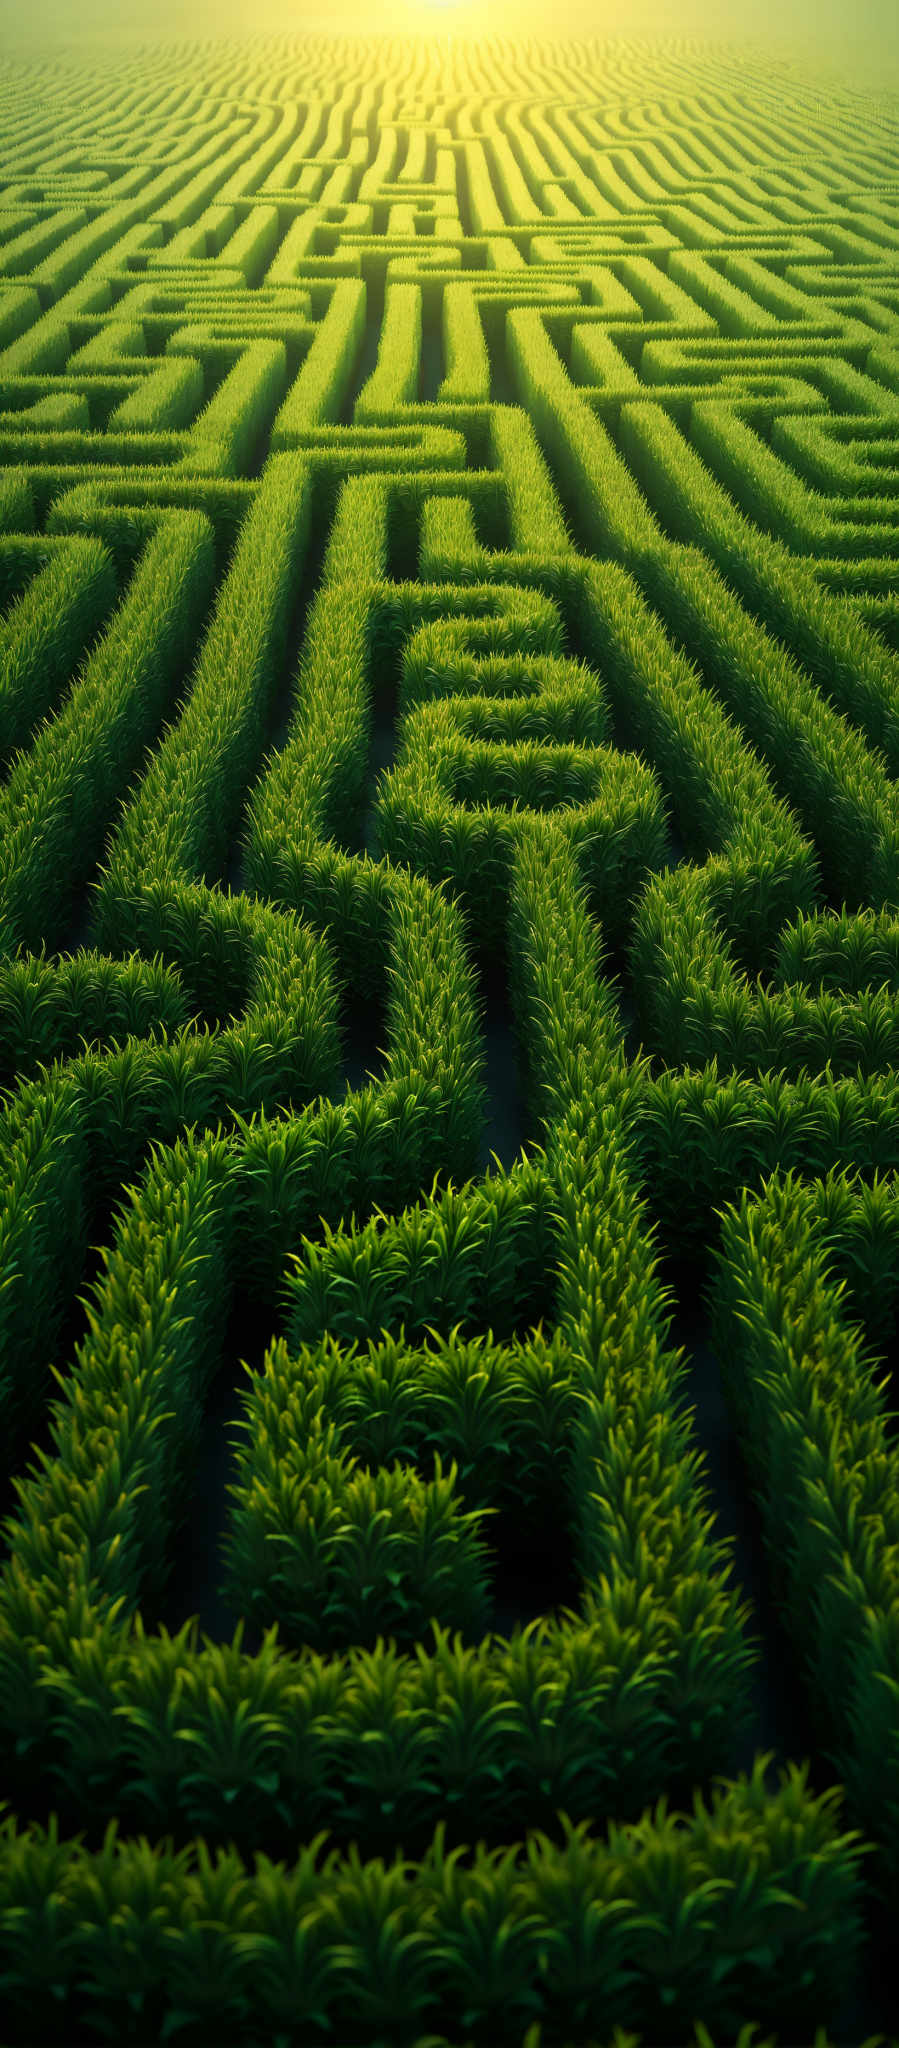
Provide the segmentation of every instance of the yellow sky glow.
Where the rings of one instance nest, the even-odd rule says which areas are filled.
[[[426,40],[508,38],[517,46],[534,39],[602,44],[606,38],[698,37],[767,47],[804,67],[886,90],[899,88],[899,0],[382,0],[374,7],[371,0],[134,0],[124,9],[120,0],[29,0],[0,0],[0,53],[23,42],[84,50],[95,42],[132,43],[255,34],[416,36]]]

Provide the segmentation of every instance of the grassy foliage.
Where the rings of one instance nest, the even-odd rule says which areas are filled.
[[[304,38],[12,61],[0,92],[0,1744],[0,1992],[6,2040],[203,2040],[417,2048],[716,2048],[852,2040],[899,1893],[897,1466],[892,1368],[899,1283],[899,106],[721,46],[471,45],[434,36],[426,46]]]

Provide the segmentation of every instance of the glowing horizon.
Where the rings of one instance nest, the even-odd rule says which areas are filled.
[[[25,16],[17,0],[0,0],[0,40],[11,54],[16,45],[85,48],[94,42],[137,45],[277,34],[341,37],[491,39],[586,43],[597,47],[608,41],[696,40],[766,48],[822,75],[837,71],[863,86],[890,89],[899,84],[899,7],[894,0],[786,0],[736,0],[602,0],[571,0],[563,7],[551,7],[546,0],[384,0],[375,15],[358,0],[312,0],[311,6],[291,6],[288,0],[153,0],[153,7],[134,5],[124,14],[115,0],[36,0]]]

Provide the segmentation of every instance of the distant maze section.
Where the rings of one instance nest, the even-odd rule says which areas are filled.
[[[748,2017],[797,2044],[843,2009],[873,1913],[899,1905],[899,1483],[895,1323],[899,1272],[899,104],[700,44],[472,45],[279,39],[5,65],[0,97],[0,1707],[0,1985],[15,2037],[180,2040],[503,2043],[608,2040],[616,2023],[670,2045],[699,2017],[724,2040]]]

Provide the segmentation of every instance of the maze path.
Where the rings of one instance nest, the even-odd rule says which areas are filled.
[[[723,2041],[752,2019],[785,2043],[898,2019],[878,1987],[899,1875],[897,1476],[891,1373],[899,1276],[899,106],[699,45],[530,48],[283,39],[152,51],[99,68],[18,61],[0,87],[0,1401],[4,1522],[0,1577],[2,1983],[16,2040],[67,2038],[484,2042],[610,2040],[615,2026],[679,2045],[699,2018]],[[137,1838],[176,1850],[153,1869]]]

